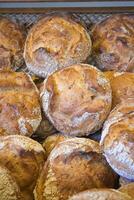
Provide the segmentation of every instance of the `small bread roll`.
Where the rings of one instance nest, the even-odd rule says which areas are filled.
[[[45,152],[42,146],[37,142],[27,137],[18,135],[12,135],[10,136],[1,136],[0,139],[0,165],[3,165],[10,171],[11,175],[16,181],[23,195],[25,200],[33,200],[33,190],[35,186],[38,176],[44,164],[46,157]]]
[[[52,74],[44,81],[44,85],[42,88],[41,96],[42,100],[42,106],[45,114],[57,130],[67,135],[76,136],[85,136],[95,132],[101,128],[102,124],[106,118],[110,111],[111,107],[111,89],[109,81],[105,77],[104,73],[92,66],[87,64],[78,64],[59,70]]]
[[[43,144],[42,144],[44,149],[45,149],[47,156],[48,156],[55,146],[59,143],[65,140],[69,139],[70,138],[61,134],[55,134],[50,136],[49,136],[44,140]]]
[[[44,200],[48,199],[51,200],[55,199],[62,200],[67,200],[70,196],[75,194],[81,191],[92,188],[97,188],[114,187],[117,180],[117,176],[110,167],[107,163],[104,157],[101,153],[100,148],[98,143],[89,139],[83,138],[72,138],[59,143],[55,147],[51,152],[46,163],[45,164],[43,169],[40,175],[34,192],[35,196],[35,200]]]
[[[128,14],[121,14],[119,15],[113,15],[110,17],[101,22],[96,25],[95,26],[92,31],[93,51],[93,56],[96,62],[96,64],[100,69],[105,71],[109,70],[134,72],[134,15]]]
[[[39,125],[41,121],[41,111],[40,104],[39,93],[35,85],[29,75],[26,74],[22,72],[0,72],[0,135],[12,135],[19,134],[23,135],[28,136],[30,137],[35,131]]]
[[[19,25],[13,22],[6,18],[0,18],[0,70],[15,70],[21,67],[23,64],[24,63],[23,54],[25,39],[24,33],[19,26]]]
[[[29,70],[35,74],[41,77],[45,77],[49,74],[60,68],[71,65],[71,64],[80,63],[86,61],[86,60],[90,54],[91,50],[91,41],[90,37],[84,27],[79,23],[71,16],[67,15],[57,15],[53,14],[51,15],[47,15],[43,18],[38,21],[31,29],[27,37],[25,45],[24,56],[26,64]]]
[[[20,190],[17,184],[14,179],[11,175],[9,171],[7,170],[9,169],[7,169],[2,166],[0,166],[0,200],[24,200],[24,199],[21,195]]]
[[[70,200],[134,200],[131,197],[126,194],[125,194],[113,189],[93,189],[91,190],[85,191],[75,195],[72,197],[68,199]]]
[[[102,133],[101,141],[100,143],[104,152],[104,154],[108,162],[111,166],[119,175],[128,179],[130,179],[134,180],[134,98],[132,99],[127,99],[126,101],[122,101],[122,103],[117,105],[110,114],[107,120],[104,124],[103,130]]]
[[[123,100],[125,100],[125,99],[134,97],[134,73],[124,72],[106,71],[108,72],[105,72],[106,77],[109,78],[112,90],[112,107],[114,107]]]
[[[132,197],[133,200],[134,198],[134,182],[127,184],[119,188],[119,191],[123,193],[127,194]]]

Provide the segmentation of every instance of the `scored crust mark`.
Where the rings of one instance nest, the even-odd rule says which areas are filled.
[[[86,61],[91,52],[91,40],[85,28],[79,23],[74,20],[68,15],[49,15],[39,20],[31,29],[27,37],[25,45],[24,56],[27,67],[31,71],[38,76],[45,77],[56,70],[76,63],[80,63]]]
[[[88,139],[82,138],[71,138],[57,144],[51,152],[45,165],[40,175],[34,192],[35,194],[36,200],[47,200],[47,199],[51,200],[55,199],[58,200],[67,200],[70,196],[79,192],[87,189],[94,188],[114,187],[117,177],[108,164],[102,154],[98,143],[94,141]]]
[[[15,70],[21,67],[24,63],[23,54],[24,48],[25,36],[23,31],[19,25],[13,22],[6,18],[0,18],[0,70]]]
[[[45,113],[48,118],[52,123],[57,130],[68,135],[78,136],[87,135],[93,133],[101,128],[102,124],[106,118],[110,111],[111,105],[111,90],[109,81],[105,77],[103,73],[96,68],[90,65],[84,64],[80,64],[78,65],[73,65],[69,67],[60,70],[52,74],[44,81],[44,85],[42,88],[41,96],[42,100],[43,109]]]
[[[106,71],[108,72],[105,72],[106,77],[110,80],[111,87],[112,89],[112,107],[114,107],[123,100],[127,99],[128,98],[133,98],[134,96],[134,73],[124,72]]]
[[[88,190],[77,194],[70,198],[68,199],[71,200],[132,200],[132,198],[126,194],[123,193],[113,189],[90,189],[92,190]]]
[[[93,56],[98,67],[103,70],[105,71],[109,70],[134,72],[134,15],[127,15],[122,14],[118,15],[114,15],[97,24],[95,26],[92,31],[93,47]]]
[[[111,112],[107,120],[104,124],[102,135],[100,143],[102,146],[105,155],[108,162],[115,171],[120,175],[128,179],[130,179],[134,180],[134,134],[133,136],[134,130],[134,99],[129,99],[125,101],[124,101],[120,104],[116,106],[114,110]]]
[[[0,135],[8,135],[21,134],[27,136],[31,136],[35,131],[40,123],[41,119],[41,112],[39,98],[39,93],[37,89],[29,75],[26,74],[21,72],[1,72],[0,75]]]
[[[14,136],[13,135],[11,136],[1,136],[0,143],[0,165],[4,165],[10,172],[12,176],[16,181],[23,195],[25,200],[33,200],[33,191],[38,177],[46,159],[45,151],[44,150],[42,146],[37,142],[27,137],[18,135]]]

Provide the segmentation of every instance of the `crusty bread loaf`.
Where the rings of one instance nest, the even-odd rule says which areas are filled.
[[[61,134],[57,133],[58,134],[54,134],[50,136],[49,136],[44,140],[43,144],[42,144],[44,149],[45,149],[47,156],[48,156],[56,145],[61,142],[70,138]]]
[[[0,166],[2,165],[4,166],[10,171],[11,175],[16,181],[24,197],[24,200],[33,200],[33,190],[35,186],[38,176],[44,164],[46,157],[45,152],[42,146],[37,142],[27,137],[18,135],[13,135],[9,136],[1,136],[0,139]]]
[[[0,165],[0,200],[27,200],[23,198],[21,194],[20,190],[16,182],[15,181],[15,180],[11,175],[9,171],[4,167]]]
[[[117,180],[117,176],[112,170],[106,161],[100,150],[99,143],[89,139],[81,138],[71,138],[57,144],[50,154],[39,177],[34,193],[35,195],[35,200],[51,200],[55,199],[62,200],[67,200],[69,196],[81,191],[92,188],[97,188],[114,187]]]
[[[102,130],[101,144],[105,155],[108,162],[115,171],[120,175],[128,179],[130,179],[134,180],[134,98],[133,98],[122,101],[122,103],[117,105],[110,114],[107,120],[104,124],[103,131]]]
[[[101,69],[105,71],[107,70],[124,71],[134,72],[134,15],[128,14],[121,14],[119,15],[113,15],[107,19],[95,25],[95,26],[92,31],[93,51],[93,56],[96,62],[97,66]]]
[[[102,124],[106,118],[110,111],[111,107],[111,89],[109,81],[106,78],[103,72],[92,66],[87,64],[77,64],[57,71],[49,76],[44,82],[44,87],[43,85],[41,94],[43,109],[45,114],[57,130],[67,135],[76,136],[84,136],[93,133],[101,128]]]
[[[35,131],[40,123],[41,119],[41,113],[39,97],[39,93],[30,76],[22,72],[0,72],[0,135],[11,135],[20,134],[28,136],[31,136]]]
[[[134,73],[124,72],[106,71],[108,72],[105,72],[106,77],[110,80],[110,82],[112,90],[112,107],[114,107],[123,100],[127,99],[128,98],[134,97]]]
[[[134,182],[127,184],[122,186],[122,187],[119,188],[119,192],[120,191],[124,193],[127,194],[132,197],[133,200],[134,198]]]
[[[71,200],[133,200],[133,198],[132,198],[126,194],[124,194],[116,190],[112,189],[93,189],[91,190],[85,191],[75,195],[72,197],[68,199]]]
[[[13,22],[6,18],[0,18],[0,70],[15,70],[19,68],[23,65],[24,61],[23,56],[24,45],[25,39],[24,33],[19,26],[19,25]]]
[[[55,14],[50,14],[41,19],[36,23],[34,25],[31,29],[27,37],[25,45],[24,56],[28,69],[38,76],[45,77],[51,73],[59,68],[67,66],[76,63],[84,62],[90,54],[91,50],[91,42],[90,37],[84,27],[69,15]]]

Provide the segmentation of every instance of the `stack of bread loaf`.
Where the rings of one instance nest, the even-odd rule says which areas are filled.
[[[52,13],[45,16],[34,24],[26,35],[24,29],[19,25],[5,18],[0,18],[0,200],[134,200],[134,15],[126,14],[114,15],[94,25],[90,33],[85,25],[80,21],[69,14]],[[98,131],[101,136],[100,142],[94,140],[94,136]],[[22,65],[26,65],[28,73],[23,71]],[[94,66],[91,64],[94,60]]]

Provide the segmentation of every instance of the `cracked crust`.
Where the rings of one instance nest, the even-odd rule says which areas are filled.
[[[69,196],[70,196],[86,189],[95,188],[114,187],[117,179],[116,174],[112,170],[101,153],[100,148],[98,143],[89,139],[81,138],[71,138],[57,144],[53,150],[52,150],[44,167],[37,182],[37,184],[34,192],[35,196],[35,200],[67,200]]]
[[[58,14],[52,14],[45,17],[39,20],[31,29],[27,37],[25,45],[24,55],[25,61],[29,70],[35,74],[41,77],[45,77],[56,70],[70,65],[72,64],[84,62],[90,54],[91,50],[91,40],[86,30],[80,23],[76,22],[77,21],[71,17],[73,16]]]
[[[110,114],[107,120],[104,124],[100,143],[103,149],[105,155],[108,162],[111,166],[119,175],[128,179],[130,179],[134,180],[134,99],[132,98],[126,100],[122,101],[122,103],[117,105]]]
[[[0,18],[0,71],[3,70],[15,70],[19,68],[23,65],[24,61],[23,56],[24,45],[25,41],[25,37],[23,31],[19,25],[13,22],[6,18]]]
[[[22,72],[0,72],[0,135],[12,135],[19,134],[23,135],[28,136],[30,137],[37,128],[40,123],[41,119],[41,110],[40,106],[39,93],[35,85],[29,75],[26,74]]]
[[[16,181],[23,195],[25,200],[33,200],[33,190],[35,186],[38,176],[44,164],[46,157],[45,152],[41,145],[37,142],[27,137],[23,136],[15,135],[11,135],[13,136],[1,136],[0,139],[0,165],[4,165],[10,172],[12,176]]]
[[[113,189],[93,189],[91,190],[82,192],[68,199],[71,200],[131,200],[134,198],[132,198],[126,194],[125,194]]]
[[[128,14],[129,15],[123,14],[119,14],[121,15],[114,15],[101,22],[96,25],[95,26],[92,31],[93,51],[93,56],[96,62],[96,65],[102,70],[106,71],[110,70],[121,71],[125,71],[134,72],[134,15]]]
[[[42,106],[45,114],[57,130],[67,135],[76,136],[85,136],[93,133],[101,128],[102,124],[106,118],[110,111],[111,107],[111,89],[109,81],[106,78],[103,72],[92,66],[87,64],[77,64],[57,71],[49,76],[44,82],[44,86],[42,88],[41,96],[42,102]]]
[[[121,103],[121,101],[126,99],[129,98],[133,98],[134,96],[134,75],[133,73],[125,72],[118,72],[112,71],[109,71],[105,72],[106,77],[110,80],[110,82],[112,90],[112,107],[114,107],[119,103]]]

